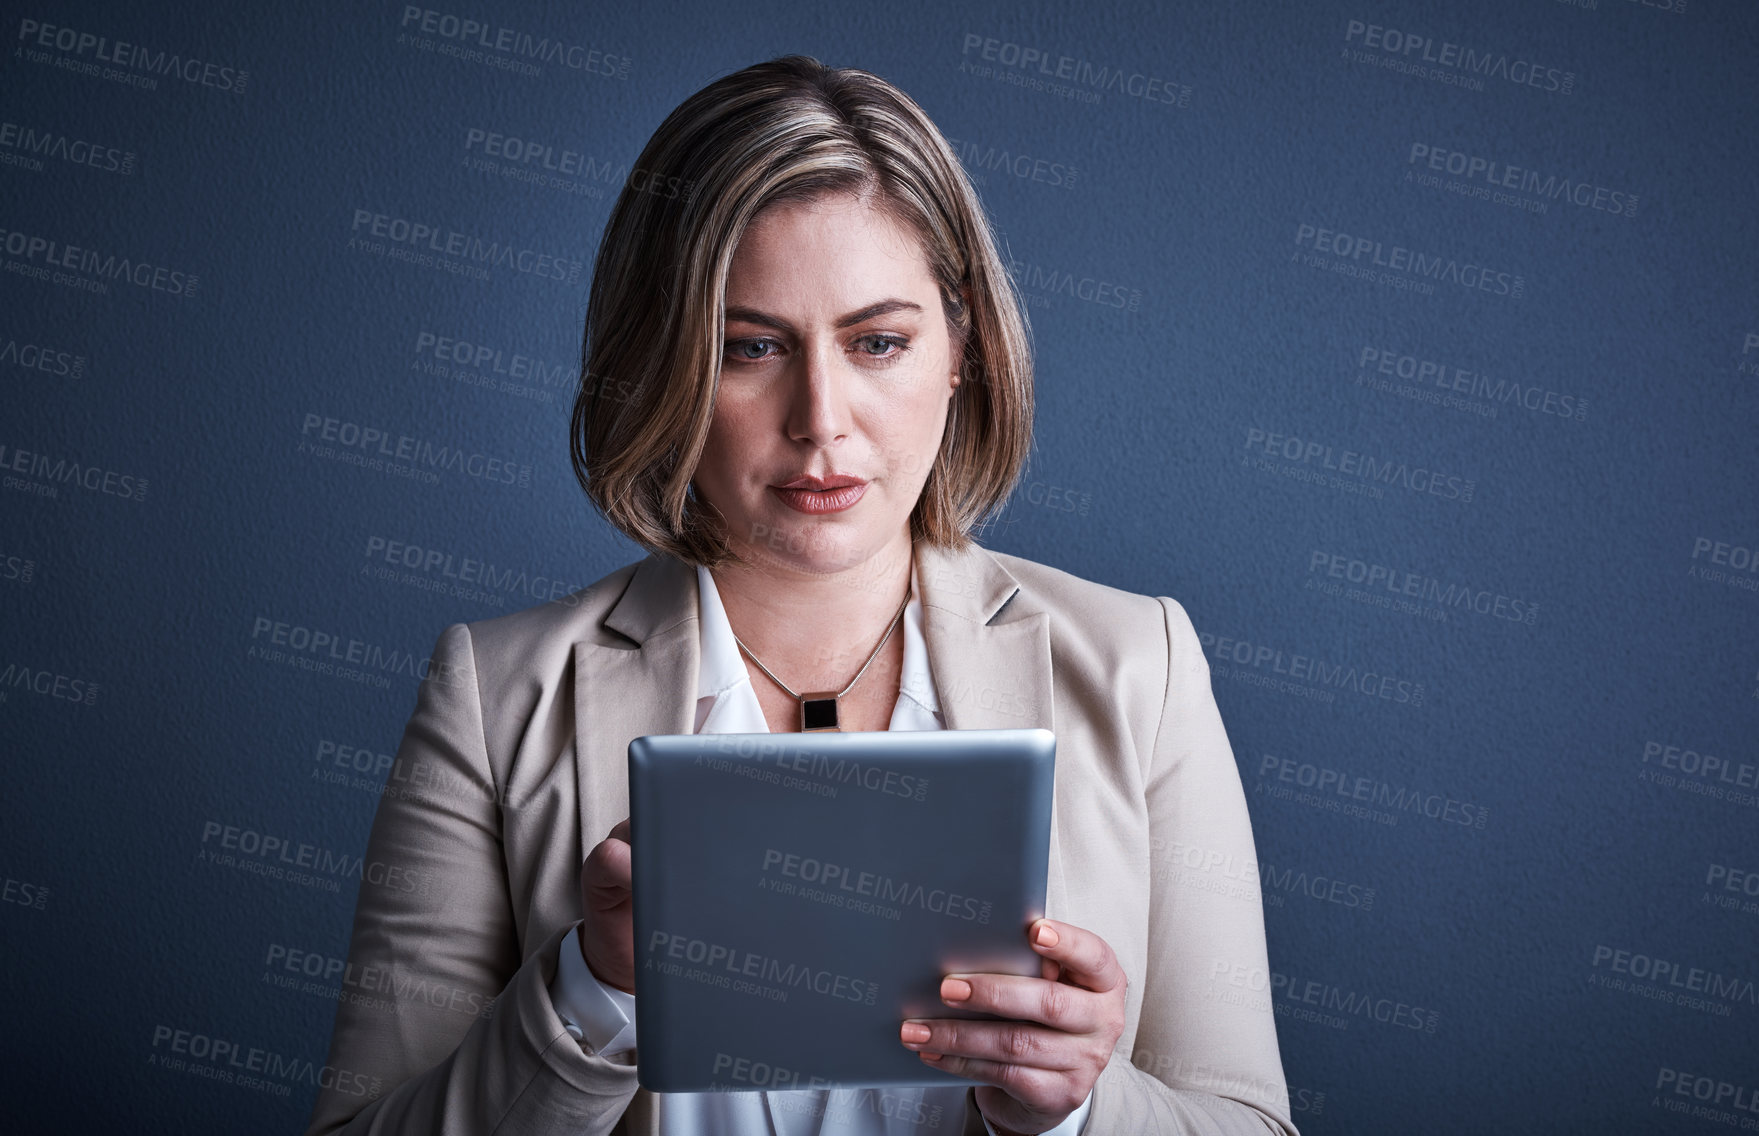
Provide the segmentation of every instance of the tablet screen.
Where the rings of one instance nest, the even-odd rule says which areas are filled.
[[[635,739],[629,748],[639,1081],[651,1091],[675,1092],[970,1082],[929,1067],[897,1041],[905,1017],[988,1017],[944,1005],[938,993],[942,975],[955,972],[1041,973],[1024,931],[1044,910],[1054,776],[1054,734],[1033,730],[657,735]],[[766,1083],[753,1083],[749,1072],[760,1063]]]

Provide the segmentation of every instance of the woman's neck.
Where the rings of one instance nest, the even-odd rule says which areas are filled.
[[[808,573],[778,562],[760,549],[738,549],[747,562],[710,569],[730,626],[745,647],[797,692],[841,689],[855,676],[893,622],[911,584],[913,548],[907,532],[875,554],[838,572]],[[894,629],[893,636],[901,644],[903,635]]]

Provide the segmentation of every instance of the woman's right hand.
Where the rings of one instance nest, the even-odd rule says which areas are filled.
[[[626,818],[613,827],[607,838],[592,848],[582,865],[580,884],[583,919],[580,935],[582,952],[591,972],[602,982],[633,995],[634,991],[633,929],[632,925],[630,819]]]

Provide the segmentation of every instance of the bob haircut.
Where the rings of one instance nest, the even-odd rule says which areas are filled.
[[[917,233],[938,288],[960,369],[942,441],[910,520],[911,538],[957,549],[1001,508],[1016,485],[1031,446],[1033,382],[1027,323],[976,194],[949,144],[919,106],[896,87],[866,70],[829,68],[808,56],[790,55],[743,69],[706,86],[675,109],[652,136],[615,203],[596,259],[584,329],[582,375],[571,418],[571,460],[577,477],[597,510],[643,548],[707,567],[738,558],[729,546],[723,520],[690,486],[712,419],[724,341],[724,297],[730,262],[744,231],[765,207],[843,192],[871,201]]]

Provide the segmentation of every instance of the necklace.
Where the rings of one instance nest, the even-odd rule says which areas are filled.
[[[878,644],[855,676],[842,691],[834,692],[828,691],[796,693],[765,666],[735,634],[735,641],[741,649],[765,674],[788,694],[801,704],[801,732],[842,732],[839,713],[839,699],[853,688],[886,644],[902,617],[910,599],[908,588],[906,597]]]

